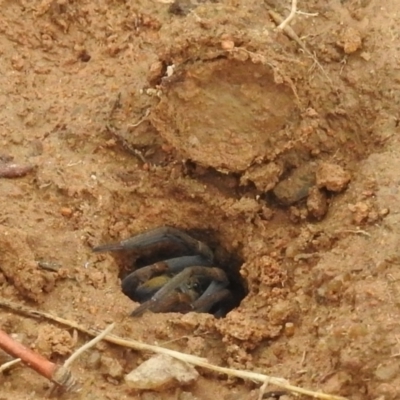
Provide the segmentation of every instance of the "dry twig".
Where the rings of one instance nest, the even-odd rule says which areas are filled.
[[[21,362],[21,359],[19,358],[12,360],[1,365],[0,368],[0,373],[2,373],[13,366],[13,365],[17,364]]]
[[[270,383],[268,379],[267,378],[261,387],[260,386],[258,400],[262,400],[265,393],[267,386],[268,388],[269,383]]]
[[[284,20],[283,20],[277,28],[277,29],[282,30],[284,30],[287,24],[293,19],[296,14],[297,8],[297,0],[292,0],[291,10],[289,16]]]
[[[210,363],[206,359],[157,346],[153,345],[149,345],[135,340],[127,340],[114,335],[108,335],[103,339],[108,342],[136,350],[153,352],[159,354],[167,354],[180,360],[203,368],[227,375],[259,382],[263,384],[267,381],[271,384],[294,393],[306,395],[317,399],[328,400],[349,400],[343,397],[317,392],[302,388],[289,384],[287,380],[282,378],[274,377],[259,373],[216,366]],[[51,315],[52,314],[32,310],[22,305],[10,302],[0,297],[0,307],[4,307],[34,318],[44,318],[76,329],[91,336],[97,336],[98,332],[81,326],[75,322]]]
[[[65,368],[69,368],[76,359],[87,350],[95,345],[102,340],[110,333],[115,326],[115,323],[110,325],[103,331],[98,335],[75,351],[64,363],[63,366]],[[58,390],[63,391],[63,387],[59,387],[58,385],[53,385],[48,392],[48,396],[50,397],[56,394]],[[75,390],[78,391],[78,389]]]
[[[328,81],[332,84],[332,81],[322,66],[319,62],[316,56],[310,51],[299,37],[295,32],[290,26],[282,25],[286,21],[276,12],[269,9],[269,15],[277,25],[278,24],[278,28],[282,26],[281,30],[291,39],[296,42],[305,53],[311,58],[321,71]]]
[[[146,159],[142,151],[136,148],[132,145],[117,131],[116,127],[112,123],[114,115],[117,109],[121,107],[121,93],[119,93],[116,100],[113,105],[110,112],[108,119],[109,121],[106,125],[106,129],[109,134],[113,136],[117,143],[119,143],[122,147],[125,150],[134,156],[138,158],[141,162],[146,163]],[[131,128],[135,128],[145,121],[146,121],[150,113],[150,107],[145,112],[144,116],[140,120],[134,124],[130,125]]]
[[[367,237],[371,237],[371,235],[367,232],[365,230],[359,229],[354,230],[348,229],[343,229],[345,230],[340,230],[335,233],[350,233],[363,235]]]
[[[81,347],[76,351],[65,361],[64,365],[65,367],[69,367],[82,353],[86,351],[90,348],[94,346],[99,342],[105,338],[114,328],[115,327],[115,323],[113,323],[110,325],[103,331],[93,339]]]

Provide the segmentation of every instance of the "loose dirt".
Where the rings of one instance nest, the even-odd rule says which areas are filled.
[[[252,370],[288,379],[293,384],[358,400],[388,400],[400,397],[399,249],[400,223],[399,51],[400,4],[394,0],[311,0],[297,1],[300,12],[290,24],[304,46],[278,30],[268,11],[288,16],[291,2],[241,0],[164,2],[147,0],[127,1],[20,0],[0,2],[0,297],[99,329],[116,321],[116,334],[202,356],[219,365]],[[186,230],[213,247],[218,258],[239,271],[247,293],[240,305],[221,320],[205,314],[147,314],[135,320],[127,316],[136,306],[120,292],[120,264],[109,254],[92,254],[93,246],[124,238],[164,224]],[[76,399],[250,399],[258,397],[258,385],[203,371],[196,384],[160,393],[132,393],[122,378],[149,356],[102,343],[79,359],[73,369],[84,385]],[[32,320],[7,309],[0,309],[0,326],[26,345],[60,363],[88,337],[45,320]],[[50,384],[25,367],[19,366],[0,376],[0,398],[42,399]],[[0,352],[0,365],[10,359]]]

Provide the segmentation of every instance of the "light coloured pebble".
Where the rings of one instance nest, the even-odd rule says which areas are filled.
[[[143,363],[138,367],[125,376],[125,381],[131,389],[144,390],[149,390],[162,391],[169,388],[191,384],[200,376],[193,366],[176,359],[167,355],[160,354],[153,357]]]
[[[351,177],[349,173],[343,169],[340,165],[329,163],[321,163],[318,167],[316,174],[316,183],[319,188],[325,188],[330,191],[335,192],[340,192],[344,190],[347,186],[350,181]]]

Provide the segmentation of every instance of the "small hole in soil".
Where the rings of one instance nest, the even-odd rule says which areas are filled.
[[[208,246],[212,251],[214,255],[214,261],[208,265],[219,268],[224,271],[229,281],[228,285],[218,293],[222,294],[222,290],[228,289],[229,293],[220,300],[213,303],[207,311],[198,311],[201,312],[208,312],[218,317],[224,317],[230,311],[238,306],[247,293],[247,289],[246,284],[240,275],[240,268],[243,262],[237,255],[228,253],[223,246],[216,239],[215,233],[208,230],[181,230],[193,238],[200,241]],[[120,268],[120,272],[119,277],[123,280],[133,272],[153,264],[179,257],[192,256],[197,256],[196,252],[188,250],[174,248],[173,246],[152,248],[150,251],[141,251],[140,254],[129,251],[124,251],[120,253],[114,253],[117,262]],[[179,311],[184,312],[189,312],[197,296],[200,297],[210,285],[212,279],[208,277],[201,277],[196,283],[195,290],[191,292],[191,297],[195,292],[193,302],[182,308],[175,304],[172,309],[167,309],[159,312]],[[146,288],[152,285],[152,279],[157,277],[153,277],[145,282],[141,282],[140,285],[133,295],[126,294],[133,300],[142,303],[150,298],[149,297],[139,298],[139,294],[141,287]],[[159,277],[163,277],[167,274],[166,281],[173,278],[178,273],[166,273],[162,272],[155,275]],[[185,293],[185,290],[180,287],[176,291]],[[180,296],[185,300],[185,296]]]

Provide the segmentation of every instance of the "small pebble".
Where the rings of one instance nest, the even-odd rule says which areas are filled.
[[[144,362],[138,367],[125,376],[125,380],[128,386],[133,389],[150,390],[162,391],[174,387],[191,384],[198,379],[199,375],[195,368],[191,365],[183,362],[167,355],[160,354],[155,356]]]
[[[25,176],[32,171],[33,171],[34,167],[33,165],[28,164],[6,163],[0,163],[0,178],[9,178],[9,179],[21,177]]]
[[[73,212],[73,210],[71,208],[67,207],[62,207],[60,210],[60,212],[62,216],[70,218],[72,216]]]
[[[287,337],[289,337],[293,336],[295,331],[295,327],[293,323],[289,322],[286,322],[284,328],[284,332]]]
[[[235,47],[235,43],[231,40],[223,40],[221,43],[221,48],[224,50],[231,50]]]

